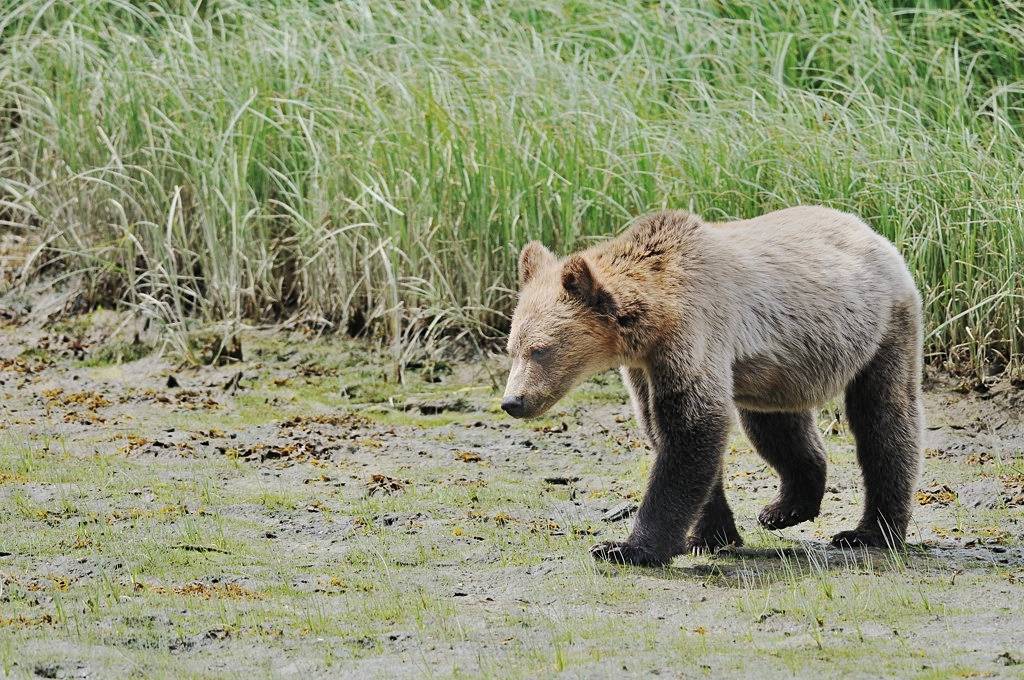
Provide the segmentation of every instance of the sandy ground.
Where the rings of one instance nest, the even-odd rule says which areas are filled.
[[[589,677],[658,675],[670,677],[1024,677],[1024,389],[997,379],[983,393],[933,378],[928,387],[925,463],[909,547],[900,551],[842,551],[826,546],[828,536],[855,523],[862,498],[852,446],[839,406],[823,410],[819,423],[827,436],[830,470],[823,514],[813,522],[772,534],[756,527],[756,511],[774,495],[777,479],[739,433],[731,439],[726,488],[747,544],[742,550],[679,559],[663,570],[593,564],[587,550],[594,541],[625,536],[650,463],[616,374],[599,375],[538,422],[514,422],[497,409],[501,362],[413,364],[398,385],[388,357],[360,343],[319,338],[304,330],[244,334],[242,360],[218,366],[184,368],[171,351],[146,353],[112,314],[99,313],[59,325],[7,324],[0,333],[0,675],[19,677],[233,676],[260,677]]]

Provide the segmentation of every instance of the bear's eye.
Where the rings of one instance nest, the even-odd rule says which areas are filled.
[[[549,346],[542,347],[538,347],[531,349],[529,354],[531,359],[537,361],[541,360],[548,356],[552,348]]]

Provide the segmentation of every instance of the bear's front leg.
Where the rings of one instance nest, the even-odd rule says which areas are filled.
[[[632,405],[634,409],[640,434],[654,447],[651,429],[651,421],[650,382],[646,371],[641,368],[620,367],[620,372],[623,382],[629,393]]]
[[[680,388],[657,378],[657,372],[651,371],[652,439],[657,452],[645,496],[641,504],[630,536],[624,542],[607,542],[596,545],[591,552],[596,559],[626,564],[657,566],[667,564],[674,555],[683,551],[683,541],[709,495],[716,480],[728,432],[729,412],[724,394],[714,383],[693,380]]]

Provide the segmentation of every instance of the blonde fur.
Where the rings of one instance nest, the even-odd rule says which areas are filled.
[[[538,243],[527,244],[520,258],[520,298],[514,315],[508,347],[513,362],[505,401],[518,399],[517,416],[539,415],[587,375],[620,365],[642,426],[663,457],[694,433],[667,420],[702,421],[702,413],[715,413],[711,440],[718,441],[718,416],[737,408],[760,451],[784,476],[779,500],[762,515],[762,522],[779,526],[817,512],[817,502],[798,503],[798,486],[823,486],[824,465],[820,444],[805,423],[770,415],[807,413],[847,388],[847,402],[874,408],[856,391],[868,378],[883,385],[898,384],[885,403],[902,424],[893,434],[869,432],[871,418],[859,420],[865,457],[895,446],[903,451],[889,465],[901,481],[885,518],[902,538],[908,516],[907,479],[916,479],[920,413],[921,312],[919,294],[902,258],[892,245],[855,216],[824,207],[806,206],[777,211],[754,219],[710,224],[687,212],[667,211],[642,217],[618,237],[560,260]],[[796,464],[789,475],[783,455],[770,452],[784,441],[804,450],[809,465],[822,472],[802,481]],[[679,416],[658,415],[660,398],[680,394]],[[713,461],[704,481],[713,487],[720,479],[719,463]],[[878,508],[866,508],[864,522],[877,522]],[[728,510],[723,496],[712,490],[710,500]],[[865,480],[870,486],[879,484],[865,468]],[[893,442],[867,440],[892,437]]]

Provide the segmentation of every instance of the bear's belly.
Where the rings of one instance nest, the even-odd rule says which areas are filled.
[[[822,406],[842,390],[864,363],[860,356],[838,357],[834,356],[827,360],[822,357],[804,357],[800,360],[781,362],[774,358],[752,358],[735,362],[733,366],[733,400],[739,408],[756,411],[802,411]]]

